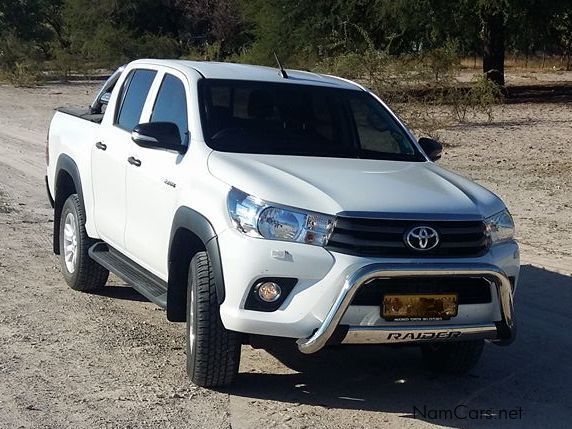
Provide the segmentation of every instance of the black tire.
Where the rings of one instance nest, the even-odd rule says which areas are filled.
[[[465,374],[475,367],[479,360],[482,354],[484,346],[484,340],[474,340],[470,341],[465,341],[445,343],[438,343],[421,346],[422,355],[425,365],[430,369],[439,372],[453,374]]]
[[[60,254],[60,261],[64,278],[71,289],[84,292],[93,292],[102,289],[105,285],[108,279],[109,271],[90,258],[88,254],[88,250],[96,241],[88,237],[85,227],[85,213],[80,200],[77,194],[73,194],[68,197],[63,206],[60,221],[59,232]],[[75,263],[70,264],[74,267],[71,271],[66,262],[65,246],[66,246],[64,233],[66,226],[66,220],[69,215],[73,216],[73,222],[75,227],[76,245],[76,254]]]
[[[219,306],[216,295],[215,284],[209,258],[206,252],[199,252],[192,259],[190,264],[187,293],[187,373],[194,384],[204,387],[212,387],[225,386],[231,384],[238,373],[241,349],[241,334],[227,330],[224,326],[220,317]]]

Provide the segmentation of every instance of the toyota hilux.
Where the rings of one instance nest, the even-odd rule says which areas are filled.
[[[187,368],[191,380],[200,386],[220,386],[232,382],[237,374],[242,346],[254,335],[295,339],[301,353],[312,354],[332,344],[394,344],[419,346],[426,363],[433,369],[461,373],[472,369],[480,357],[485,341],[500,345],[510,344],[517,334],[512,300],[519,277],[519,252],[512,217],[499,197],[477,184],[436,164],[443,146],[430,138],[417,138],[381,99],[362,85],[340,78],[300,71],[237,64],[172,60],[137,60],[117,70],[103,86],[92,104],[84,109],[58,108],[50,125],[47,148],[47,190],[54,209],[53,251],[60,256],[63,277],[72,289],[91,293],[105,287],[110,270],[164,310],[169,321],[186,322]]]

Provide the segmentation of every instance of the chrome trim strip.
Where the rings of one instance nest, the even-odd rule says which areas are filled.
[[[513,317],[513,298],[510,282],[506,274],[499,268],[491,264],[477,263],[466,264],[456,263],[433,263],[429,264],[393,263],[375,263],[364,266],[347,276],[342,289],[320,327],[312,336],[296,340],[300,351],[307,354],[314,353],[323,348],[335,330],[358,290],[361,286],[377,278],[432,277],[446,276],[451,277],[479,276],[491,279],[496,285],[500,302],[501,320],[497,326],[497,337],[495,341],[502,344],[510,342],[514,339],[516,328]],[[433,326],[435,331],[447,330],[447,326]]]
[[[350,220],[368,219],[377,220],[389,220],[412,221],[423,221],[427,222],[434,221],[484,221],[485,218],[476,214],[458,214],[436,213],[403,213],[381,212],[355,211],[343,211],[336,213],[336,216],[346,218]]]
[[[342,344],[397,344],[412,343],[432,341],[441,341],[479,339],[494,339],[497,335],[497,330],[495,324],[484,324],[480,325],[448,325],[441,328],[438,326],[385,326],[381,327],[373,326],[350,326],[345,338],[342,340]]]

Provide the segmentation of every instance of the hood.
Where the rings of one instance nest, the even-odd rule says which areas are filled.
[[[504,209],[504,204],[496,195],[471,181],[429,162],[411,162],[309,157],[227,153],[213,151],[209,157],[208,167],[211,174],[231,186],[270,202],[328,214],[338,214],[342,212],[371,212],[413,217],[417,215],[435,215],[467,217],[487,217]]]

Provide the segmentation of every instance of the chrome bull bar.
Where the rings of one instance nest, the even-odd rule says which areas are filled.
[[[322,324],[310,337],[297,340],[297,344],[300,351],[307,354],[314,353],[323,348],[334,333],[359,288],[373,280],[383,278],[448,277],[483,277],[495,283],[500,303],[501,321],[488,324],[415,326],[411,325],[379,326],[350,326],[341,343],[373,343],[378,344],[457,340],[484,338],[504,346],[514,340],[516,333],[516,326],[514,318],[513,293],[509,277],[499,268],[490,264],[477,263],[465,264],[449,263],[427,264],[375,263],[364,266],[347,276],[344,285]]]

